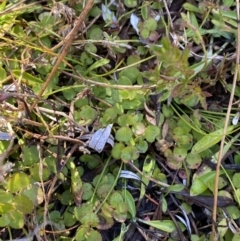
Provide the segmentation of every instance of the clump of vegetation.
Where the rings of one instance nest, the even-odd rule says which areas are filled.
[[[0,6],[1,42],[0,65],[0,103],[1,113],[0,152],[0,227],[2,240],[28,239],[92,241],[111,240],[213,240],[217,236],[226,241],[239,239],[238,224],[240,218],[239,169],[239,149],[236,144],[239,138],[238,109],[239,86],[236,81],[238,75],[237,34],[239,6],[233,1],[225,0],[220,4],[204,1],[171,1],[134,1],[90,1],[76,1],[19,2],[3,1]]]

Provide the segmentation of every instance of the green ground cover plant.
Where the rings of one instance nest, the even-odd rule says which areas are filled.
[[[214,240],[235,241],[239,239],[240,202],[239,167],[240,162],[239,141],[239,38],[239,1],[226,0],[213,2],[196,0],[176,1],[107,1],[92,0],[50,1],[25,1],[3,0],[0,4],[0,111],[0,240],[72,240],[81,241],[124,240],[189,240],[193,241]]]

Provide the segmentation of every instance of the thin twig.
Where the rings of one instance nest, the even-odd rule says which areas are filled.
[[[171,15],[168,8],[167,2],[164,0],[163,0],[164,6],[167,14],[171,29],[174,30],[173,21],[172,23]]]
[[[78,144],[80,146],[84,145],[86,144],[77,138],[73,138],[61,135],[50,135],[52,136],[47,135],[43,135],[35,133],[33,133],[19,127],[17,127],[17,130],[21,130],[25,132],[25,134],[32,137],[40,140],[55,139],[59,140],[66,141]],[[1,153],[0,155],[1,157]]]
[[[61,54],[59,55],[57,60],[51,72],[45,82],[41,90],[38,95],[39,99],[41,97],[44,92],[57,71],[59,66],[62,62],[64,58],[67,54],[70,47],[82,24],[86,18],[94,3],[94,0],[88,0],[85,7],[79,17],[74,27],[71,32],[65,39],[65,45],[63,49]],[[38,99],[37,99],[32,106],[30,110],[32,111],[37,104],[38,103]]]
[[[224,143],[225,139],[231,111],[236,85],[236,84],[238,77],[239,64],[240,52],[240,25],[239,4],[239,0],[237,0],[236,3],[236,8],[238,25],[237,38],[236,53],[237,51],[236,62],[235,71],[233,79],[233,84],[230,97],[224,128],[223,135],[220,146],[216,170],[216,174],[214,190],[214,201],[212,218],[213,220],[212,230],[213,236],[213,240],[217,240],[217,234],[215,228],[216,219],[217,213],[218,190],[218,186],[220,170],[221,162],[223,153]]]
[[[152,89],[156,88],[157,85],[132,85],[134,86],[128,85],[117,85],[99,82],[89,79],[87,79],[79,75],[72,74],[65,71],[63,71],[61,72],[69,76],[79,80],[87,83],[92,84],[95,86],[107,87],[115,89],[117,89],[122,90],[120,89],[129,90],[135,90],[148,89]]]
[[[55,187],[56,184],[58,179],[58,175],[55,175],[52,181],[47,194],[46,197],[45,203],[44,206],[44,212],[43,216],[46,217],[47,215],[48,209],[48,205],[50,200],[53,193],[57,187]],[[75,144],[71,149],[70,151],[66,157],[65,162],[64,160],[64,165],[65,165],[67,161],[71,158],[72,155],[79,145],[77,144]],[[46,220],[42,223],[46,223],[47,222]]]
[[[39,108],[40,112],[44,112],[53,114],[62,116],[66,118],[66,119],[74,124],[75,124],[75,126],[85,133],[88,132],[85,128],[72,119],[66,114],[64,112],[58,111],[53,110],[42,107],[38,107],[38,110]]]
[[[146,178],[147,179],[161,186],[165,187],[169,187],[170,185],[166,183],[159,181],[158,181],[153,178],[149,176],[145,176]],[[136,171],[143,176],[144,175],[143,172],[138,169],[132,162],[128,162],[129,167],[130,166]]]

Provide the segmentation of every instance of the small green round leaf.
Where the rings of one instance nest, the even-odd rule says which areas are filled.
[[[77,230],[75,238],[76,238],[76,241],[86,241],[87,239],[86,240],[86,235],[88,231],[89,228],[88,227],[80,226],[81,227],[77,229],[79,230]]]
[[[91,184],[89,183],[83,183],[83,192],[82,199],[84,200],[88,200],[92,197],[93,193],[93,189]]]
[[[36,146],[26,147],[28,146],[24,147],[23,152],[23,157],[24,165],[29,166],[33,164],[38,162],[39,160],[37,147]]]
[[[172,169],[176,170],[181,168],[182,166],[182,161],[178,159],[178,161],[173,155],[169,155],[167,158],[167,165]],[[167,152],[169,150],[168,148]]]
[[[173,136],[174,140],[176,140],[176,141],[179,146],[183,146],[184,145],[192,147],[193,143],[193,138],[191,134],[183,134],[181,135]],[[183,128],[182,130],[184,131]]]
[[[112,189],[112,185],[110,184],[103,184],[99,186],[97,190],[97,195],[102,198],[105,198],[108,194],[111,189]]]
[[[51,174],[49,169],[45,163],[41,164],[41,167],[39,163],[38,163],[34,164],[34,165],[29,168],[31,169],[29,169],[32,176],[36,181],[40,181],[43,180],[43,181],[47,180],[50,175]],[[41,178],[40,176],[41,174]]]
[[[83,225],[94,227],[98,227],[97,226],[99,223],[99,219],[97,215],[98,214],[92,213],[88,213],[82,217],[80,221]]]
[[[13,202],[13,206],[14,204],[15,209],[24,214],[28,214],[32,213],[33,208],[33,204],[31,200],[26,196],[21,194],[19,194],[15,196]]]
[[[135,160],[139,157],[139,153],[137,148],[134,146],[129,146],[125,147],[122,151],[121,155],[121,159],[125,162],[132,161],[130,160]]]
[[[157,28],[157,21],[153,18],[148,18],[148,19],[144,21],[143,26],[145,28],[149,30],[150,31],[155,31]]]
[[[123,214],[126,214],[128,212],[128,208],[127,204],[123,202],[119,202],[117,206],[116,207],[116,212]]]
[[[98,16],[99,15],[100,16],[102,12],[102,11],[98,6],[94,5],[91,9],[89,13],[89,16],[94,17],[94,18]]]
[[[183,135],[184,131],[182,128],[177,126],[177,128],[176,126],[173,130],[173,133],[178,136],[179,136]]]
[[[121,77],[125,77],[130,80],[131,84],[134,84],[137,80],[138,76],[139,78],[140,72],[138,69],[139,68],[134,67],[130,67],[126,69],[124,69],[124,70],[120,72],[119,76]],[[131,91],[132,93],[134,92],[132,91]]]
[[[7,227],[5,226],[9,225],[10,221],[8,217],[8,215],[1,215],[0,218],[0,227]]]
[[[117,207],[120,202],[123,202],[123,198],[121,194],[118,192],[116,191],[112,193],[110,197],[110,205],[114,207]]]
[[[122,150],[125,148],[125,145],[121,143],[116,143],[113,148],[111,152],[113,158],[118,159],[122,158],[121,157]]]
[[[103,39],[103,32],[101,28],[94,26],[94,27],[90,29],[88,33],[89,37],[89,39],[95,40],[99,40]]]
[[[93,59],[92,58],[88,53],[84,52],[83,52],[80,57],[80,59],[84,66],[91,65],[93,63]]]
[[[130,128],[128,127],[121,127],[116,133],[116,140],[120,141],[121,142],[126,142],[130,141],[130,140],[132,137],[132,132]]]
[[[12,194],[7,192],[4,190],[0,189],[0,197],[1,203],[11,203],[13,199],[13,195]]]
[[[127,65],[129,65],[133,64],[137,67],[139,67],[135,64],[141,60],[141,59],[139,55],[130,55],[127,59]]]
[[[132,85],[132,84],[131,80],[127,77],[123,75],[124,76],[119,77],[118,81],[118,85]],[[126,90],[125,90],[126,92],[128,91]],[[130,92],[131,91],[127,92],[130,93]]]
[[[195,154],[189,153],[187,156],[186,161],[188,165],[189,168],[192,169],[196,169],[201,165],[202,159],[199,154]]]
[[[147,142],[143,140],[139,140],[136,144],[136,146],[139,152],[141,153],[145,153],[148,149],[148,143]]]
[[[43,197],[44,195],[42,190],[39,186],[38,184],[32,184],[27,187],[27,188],[22,191],[22,195],[23,194],[29,198],[32,202],[34,206],[38,206],[37,205],[42,203],[43,201]]]
[[[54,26],[55,19],[54,18],[50,13],[50,12],[45,11],[41,13],[40,13],[38,17],[41,22],[40,21],[41,25],[42,26],[46,26],[51,27],[49,26]]]
[[[234,206],[228,206],[227,205],[226,210],[229,216],[233,219],[235,219],[235,220],[240,218],[240,211],[238,207]]]
[[[129,100],[132,96],[130,91],[128,90],[119,90],[119,92],[120,98],[124,100],[129,102]]]
[[[13,203],[0,203],[0,215],[8,213],[8,212],[13,210],[14,208],[12,204]]]
[[[64,205],[69,205],[73,204],[74,200],[73,202],[73,197],[69,189],[65,191],[61,194],[60,198],[60,202]]]
[[[165,104],[163,104],[162,109],[162,111],[163,115],[167,118],[169,118],[174,114],[173,109]]]
[[[77,108],[82,108],[84,106],[89,104],[88,98],[83,98],[81,99],[80,99],[74,102],[74,106]]]
[[[126,221],[127,217],[127,207],[125,203],[123,203],[120,205],[119,206],[118,210],[115,210],[113,213],[113,215],[114,219],[118,221],[119,222],[124,223]],[[123,210],[123,212],[119,212],[122,210]]]
[[[103,120],[106,122],[108,122],[114,120],[117,116],[118,114],[116,109],[114,108],[110,108],[106,109],[106,110],[103,116]]]
[[[76,222],[77,221],[74,215],[73,214],[73,208],[72,207],[68,208],[64,213],[63,216],[63,220],[64,224],[68,227],[72,227]]]
[[[28,176],[24,173],[19,172],[14,174],[13,174],[11,178],[8,179],[7,188],[10,192],[14,193],[19,191],[25,188],[30,184],[30,180]]]
[[[121,103],[122,107],[126,110],[135,110],[141,107],[144,100],[144,96],[137,95],[135,99],[130,99],[133,95],[132,94],[127,97],[130,98],[128,100],[124,99]],[[130,91],[129,93],[131,93]]]
[[[87,43],[84,47],[85,51],[96,54],[97,52],[97,47],[92,43]]]
[[[125,127],[123,126],[128,126],[132,125],[136,122],[135,117],[135,116],[128,114],[125,114],[121,115],[118,119],[118,123],[119,125]]]
[[[63,95],[65,99],[70,101],[71,100],[76,96],[76,92],[75,89],[71,88],[73,89],[67,89],[63,91]]]
[[[75,207],[74,210],[74,214],[77,220],[80,221],[81,221],[82,218],[89,213],[93,213],[93,208],[92,204],[88,203],[83,203],[81,207]]]
[[[143,28],[140,32],[140,34],[143,39],[147,39],[150,35],[150,31],[146,28]]]
[[[55,210],[49,213],[49,219],[54,222],[57,223],[59,223],[61,220],[61,215],[59,211]]]
[[[186,158],[187,154],[187,150],[183,148],[181,148],[175,147],[173,151],[173,154],[176,160],[178,161],[182,161]]]
[[[88,154],[85,154],[80,157],[80,161],[85,162],[90,169],[93,169],[97,167],[101,163],[101,159],[98,155],[90,154],[92,155]]]
[[[194,93],[187,95],[186,95],[182,97],[181,102],[185,105],[189,107],[193,107],[197,105],[199,101],[198,97],[196,97],[198,96],[194,94],[196,93],[192,94]]]
[[[16,211],[9,212],[7,215],[7,216],[9,220],[9,225],[11,228],[18,229],[22,229],[24,225],[24,214],[20,213],[19,211],[15,210]]]
[[[90,232],[89,230],[88,235],[86,241],[102,241],[102,237],[100,233],[96,230],[92,229],[90,229]]]
[[[145,133],[145,137],[148,142],[152,143],[160,133],[160,131],[159,127],[153,125],[149,125],[146,129]]]
[[[139,123],[135,123],[137,124],[133,125],[132,129],[133,133],[137,136],[140,136],[144,134],[146,129],[145,125],[141,122]]]
[[[190,123],[191,121],[188,116],[183,115],[181,119],[178,121],[177,125],[183,129],[183,133],[186,134],[190,132],[191,128],[191,126],[186,123]]]
[[[96,110],[91,107],[87,105],[85,106],[83,106],[79,114],[81,119],[79,122],[81,124],[91,124],[95,119],[97,115],[97,114]]]

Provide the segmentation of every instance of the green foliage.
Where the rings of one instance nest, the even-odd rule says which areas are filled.
[[[177,3],[169,1],[166,7],[163,1],[143,1],[124,0],[111,5],[106,0],[104,9],[99,1],[95,1],[74,39],[70,38],[73,29],[84,9],[83,1],[71,1],[67,4],[60,1],[48,3],[44,6],[34,1],[19,4],[15,1],[3,1],[0,5],[1,12],[0,80],[2,90],[0,94],[1,121],[0,130],[0,225],[6,240],[17,239],[14,235],[24,228],[23,238],[34,239],[24,235],[34,233],[37,239],[51,240],[53,232],[56,240],[102,241],[101,229],[113,234],[113,240],[125,240],[133,223],[140,229],[150,226],[161,231],[169,240],[179,240],[178,235],[182,230],[189,240],[200,241],[206,239],[201,229],[197,230],[200,236],[185,233],[188,220],[183,210],[188,214],[195,212],[185,200],[188,194],[194,204],[199,195],[211,198],[214,191],[216,172],[205,163],[205,158],[216,164],[227,111],[221,106],[221,113],[215,113],[220,108],[214,108],[208,97],[226,104],[226,100],[218,100],[232,92],[233,85],[231,81],[234,67],[232,45],[237,42],[237,11],[234,0],[224,0],[218,4],[202,1],[185,2],[177,19],[172,17],[166,22],[165,13]],[[228,170],[223,161],[218,184],[219,196],[239,204],[240,196],[239,175],[234,168],[240,163],[239,154],[233,153],[233,170]],[[218,208],[218,231],[222,240],[238,240],[239,236],[229,229],[232,220],[240,219],[239,207],[233,203],[223,209]],[[228,126],[223,154],[230,153],[238,137],[239,125]],[[173,221],[169,213],[169,196],[171,194],[179,206],[170,213],[182,213],[181,219]],[[152,220],[154,211],[161,210],[161,220]],[[121,225],[119,233],[112,232],[111,227],[117,223]],[[150,202],[153,208],[147,212],[139,212],[139,207],[148,208]],[[149,240],[156,238],[143,229]],[[235,92],[235,99],[240,96],[238,85]],[[100,131],[106,129],[110,131],[107,137]],[[54,67],[59,58],[61,63],[58,67]],[[12,147],[7,140],[14,138]],[[238,116],[237,109],[230,116]],[[96,133],[100,133],[92,146]],[[64,49],[69,42],[69,50]],[[199,227],[200,221],[194,224]]]
[[[21,80],[26,83],[27,83],[27,85],[33,86],[38,85],[43,83],[44,82],[40,79],[30,74],[25,72],[23,73],[19,70],[15,69],[17,70],[13,70],[12,72],[16,78],[20,78],[21,75]]]
[[[190,195],[193,196],[199,195],[201,194],[208,189],[207,188],[207,187],[205,183],[200,179],[195,179],[197,180],[193,181],[192,186],[191,184]]]
[[[37,163],[33,165],[29,168],[29,172],[30,171],[32,178],[33,178],[37,181],[41,181],[42,180],[44,181],[48,179],[51,173],[49,168],[47,167],[49,166],[45,164],[47,163],[43,163],[41,164]]]
[[[126,143],[130,141],[132,137],[132,132],[130,128],[126,127],[123,127],[119,129],[116,133],[116,139],[121,142],[122,140],[122,142],[126,142]]]
[[[103,38],[102,31],[98,26],[94,26],[94,24],[89,31],[88,34],[88,38],[90,39],[97,40],[101,40]]]
[[[7,187],[9,191],[14,193],[19,191],[28,186],[30,183],[29,177],[24,173],[22,173],[18,172],[20,173],[16,173],[8,180],[7,185]]]
[[[157,220],[150,221],[140,220],[139,218],[139,221],[146,224],[161,230],[166,232],[169,233],[173,232],[176,228],[173,222],[174,221],[168,220],[159,221]],[[180,228],[183,230],[185,229],[182,223],[179,223]]]
[[[32,165],[33,164],[38,162],[39,161],[38,157],[38,153],[37,148],[36,146],[33,146],[29,148],[27,147],[25,147],[23,151],[23,160],[25,165],[28,166]]]
[[[156,126],[150,125],[146,128],[145,133],[145,137],[148,142],[152,143],[155,139],[160,133],[160,131],[158,127]]]
[[[137,6],[137,1],[133,0],[135,1],[128,0],[124,0],[124,5],[129,8],[133,8]]]
[[[80,227],[77,232],[76,236],[76,240],[79,241],[101,241],[102,239],[102,237],[100,233],[93,229],[90,229],[90,230],[85,227]]]
[[[155,53],[161,62],[162,62],[163,72],[166,76],[179,77],[183,80],[187,81],[187,78],[192,74],[189,68],[188,60],[189,56],[189,50],[187,49],[183,51],[179,50],[177,47],[172,45],[168,38],[163,38],[161,41],[161,47],[153,45],[151,46],[151,50]]]
[[[192,153],[195,154],[199,153],[211,147],[217,143],[222,139],[223,133],[223,129],[220,129],[216,131],[209,134],[205,136],[194,145],[192,149]],[[230,134],[235,128],[234,126],[229,126],[226,134]]]
[[[12,177],[7,180],[6,186],[9,192],[7,195],[4,190],[0,189],[1,202],[0,203],[0,214],[1,212],[0,226],[3,227],[8,226],[12,228],[18,229],[24,227],[24,216],[32,213],[34,207],[37,207],[41,200],[42,192],[39,186],[30,183],[30,177],[23,173],[15,173]]]
[[[240,188],[239,182],[240,174],[239,173],[235,173],[233,176],[233,179],[232,179],[234,187],[238,189],[239,188]]]

